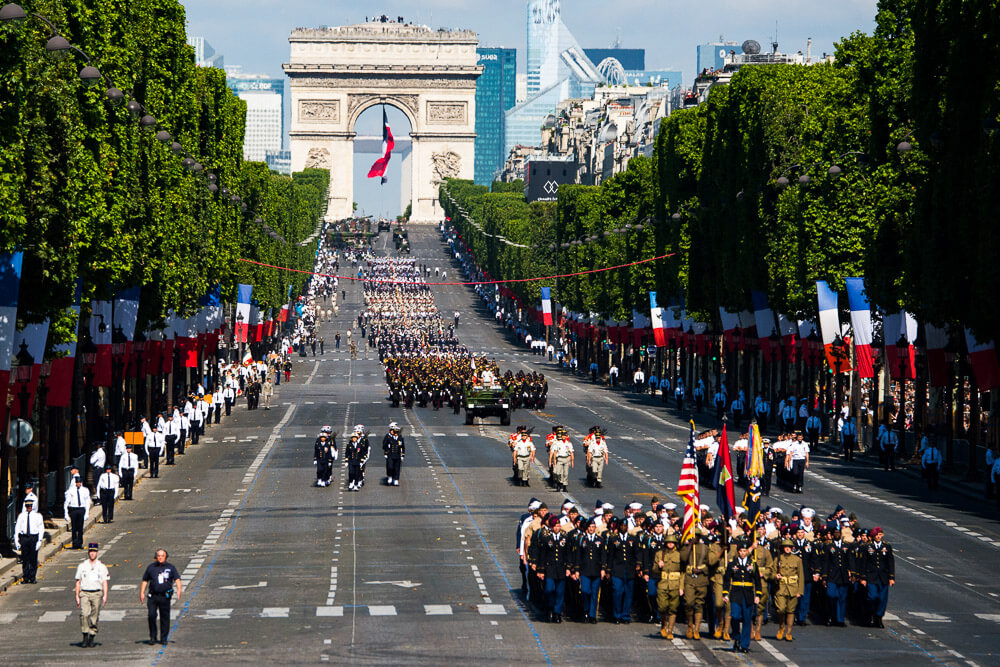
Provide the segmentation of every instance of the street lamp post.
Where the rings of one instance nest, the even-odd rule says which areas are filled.
[[[899,379],[899,392],[897,422],[897,429],[899,436],[899,454],[901,458],[905,457],[907,449],[905,440],[906,432],[906,385],[908,365],[909,343],[904,335],[900,335],[895,344],[897,352]]]
[[[22,424],[28,423],[32,415],[29,410],[30,386],[34,358],[28,350],[26,342],[22,341],[19,351],[16,355],[17,365],[15,376],[15,380],[18,385],[19,413],[19,418],[15,420],[16,466],[15,487],[17,495],[24,488],[24,484],[27,480],[27,447],[22,446]]]
[[[126,361],[124,357],[127,347],[127,340],[120,325],[114,328],[112,335],[112,349],[113,385],[109,398],[111,402],[111,414],[113,430],[119,430],[122,426],[127,394],[125,374],[126,366]]]

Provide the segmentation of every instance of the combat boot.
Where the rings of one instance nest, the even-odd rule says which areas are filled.
[[[673,639],[674,628],[676,619],[676,614],[670,614],[668,618],[667,625],[667,639]]]
[[[713,638],[718,640],[722,638],[723,627],[721,623],[717,623],[713,634]],[[718,618],[719,614],[717,612],[716,617]]]
[[[793,641],[792,634],[792,628],[794,621],[794,614],[788,614],[786,617],[786,625],[787,627],[784,639],[787,641]]]
[[[724,615],[723,637],[722,637],[724,641],[728,641],[731,639],[730,632],[731,617],[728,615]]]
[[[689,613],[687,616],[687,626],[686,635],[685,635],[687,639],[693,639],[693,625],[692,614]]]
[[[754,625],[754,631],[751,638],[758,642],[762,640],[761,629],[762,624],[763,620],[762,616],[758,615],[755,620]]]
[[[694,620],[694,624],[692,636],[692,639],[696,640],[700,640],[700,628],[702,620],[703,614],[702,612],[696,612]]]
[[[784,637],[785,629],[785,625],[784,621],[781,621],[779,628],[776,635],[776,640],[782,640]]]

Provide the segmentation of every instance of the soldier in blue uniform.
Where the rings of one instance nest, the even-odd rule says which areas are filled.
[[[737,557],[731,561],[725,570],[723,588],[723,599],[730,604],[734,641],[733,652],[749,653],[754,616],[762,594],[762,583],[759,569],[756,562],[749,555],[750,543],[744,536],[737,541]]]
[[[871,616],[870,627],[884,628],[882,619],[887,607],[889,588],[895,584],[895,568],[893,551],[891,545],[883,541],[884,534],[881,528],[876,527],[871,530],[871,541],[862,553],[861,584],[866,587]]]
[[[581,526],[585,532],[580,536],[575,551],[575,560],[572,575],[574,579],[579,581],[583,602],[586,621],[593,624],[597,624],[597,613],[601,580],[605,575],[605,541],[603,537],[596,534],[596,524],[594,520],[589,520],[585,527]]]
[[[821,574],[826,586],[826,592],[829,603],[829,615],[827,619],[827,625],[834,625],[838,627],[845,627],[848,592],[851,578],[850,569],[850,563],[851,557],[848,545],[843,542],[840,531],[837,530],[833,541],[820,547],[817,556],[821,563]]]
[[[613,610],[612,615],[616,624],[631,622],[631,612],[637,567],[638,550],[636,540],[628,534],[628,523],[622,518],[621,520],[613,520],[615,533],[607,539],[605,571],[612,581]]]
[[[548,620],[554,623],[561,623],[565,596],[566,579],[571,575],[571,564],[570,559],[571,545],[569,540],[562,534],[560,518],[552,514],[549,518],[549,533],[542,538],[539,544],[539,563],[538,576],[544,582],[546,601],[549,613]]]

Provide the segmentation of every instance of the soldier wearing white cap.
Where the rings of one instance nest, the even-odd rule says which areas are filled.
[[[386,462],[387,485],[395,486],[399,486],[402,462],[405,456],[405,440],[401,435],[399,425],[394,421],[389,424],[389,431],[385,436],[382,444]]]

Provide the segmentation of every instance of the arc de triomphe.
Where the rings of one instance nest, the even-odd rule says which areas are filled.
[[[284,69],[289,81],[292,114],[290,135],[292,170],[297,171],[307,167],[330,168],[331,181],[328,219],[340,219],[352,216],[355,123],[365,109],[382,104],[394,106],[405,114],[411,125],[410,192],[403,192],[402,205],[412,202],[413,222],[438,222],[444,215],[438,203],[438,186],[445,177],[474,178],[475,86],[482,69],[477,63],[477,34],[471,31],[433,30],[427,27],[400,23],[373,22],[356,25],[317,29],[297,28],[290,34],[291,56]]]

